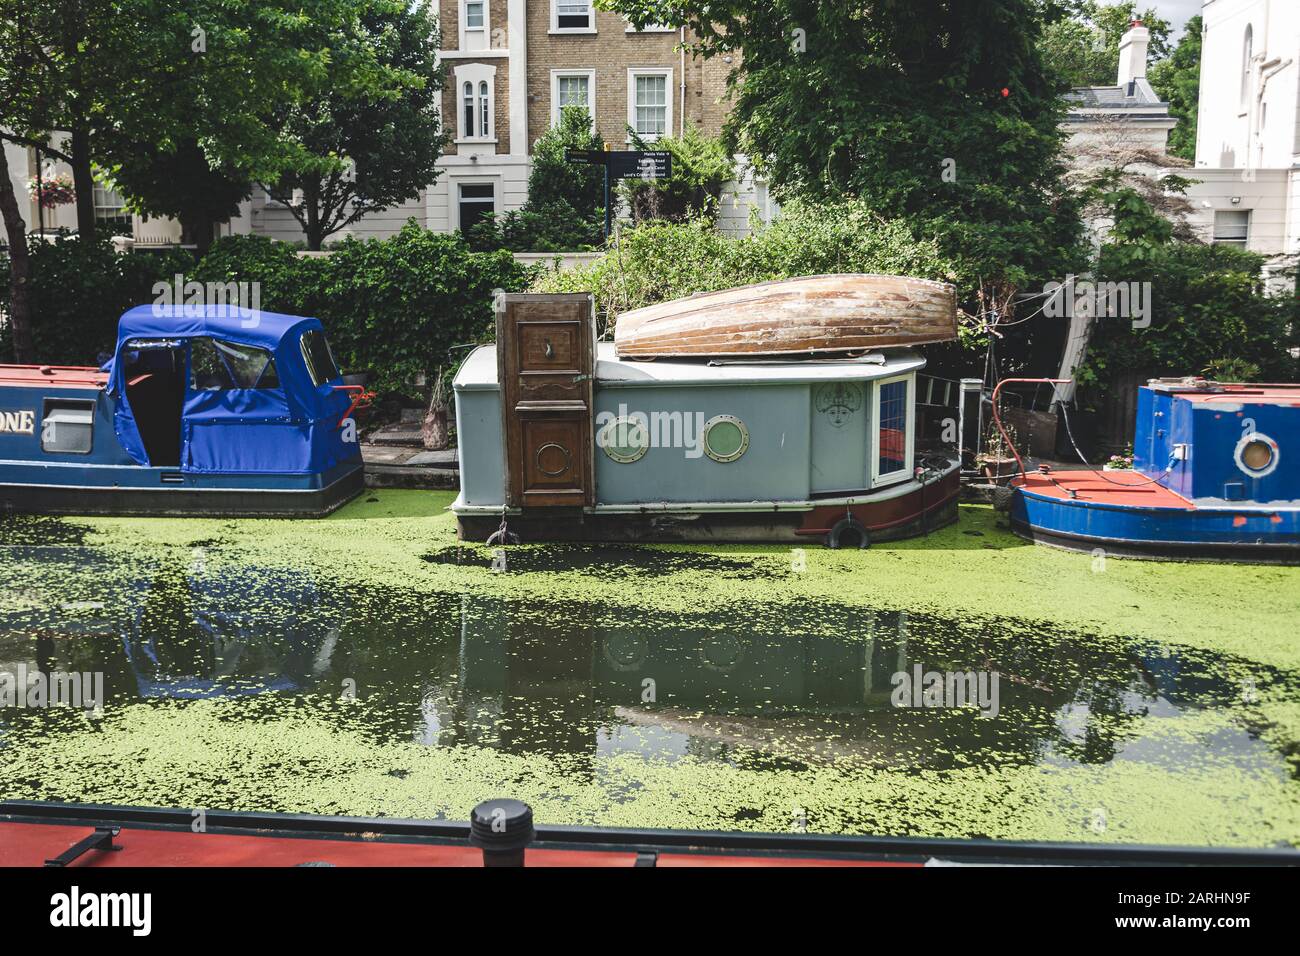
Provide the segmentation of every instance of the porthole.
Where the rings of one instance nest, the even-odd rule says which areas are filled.
[[[1238,468],[1247,475],[1253,478],[1261,478],[1270,474],[1276,469],[1279,459],[1279,449],[1277,441],[1263,434],[1255,432],[1243,435],[1236,447],[1234,457]]]
[[[735,461],[745,454],[749,443],[748,429],[740,419],[730,415],[718,415],[708,420],[705,425],[703,435],[705,453],[713,460],[723,463]]]
[[[648,431],[644,424],[635,418],[617,418],[602,426],[597,432],[597,443],[608,457],[617,463],[632,463],[644,456],[650,444]]]

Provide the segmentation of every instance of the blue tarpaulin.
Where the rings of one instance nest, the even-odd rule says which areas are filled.
[[[318,319],[224,306],[138,306],[121,316],[114,359],[109,365],[109,393],[116,399],[115,432],[127,452],[139,465],[151,464],[135,418],[148,412],[132,408],[128,395],[128,368],[139,368],[139,354],[152,347],[184,352],[184,393],[181,417],[181,471],[206,474],[321,473],[343,462],[360,460],[359,444],[345,441],[340,423],[351,403],[334,368],[329,369],[334,378],[315,384],[302,341],[304,334],[324,331]]]

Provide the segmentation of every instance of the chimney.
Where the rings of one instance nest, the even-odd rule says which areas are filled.
[[[1149,30],[1142,25],[1141,20],[1135,19],[1130,23],[1130,28],[1121,39],[1119,47],[1119,58],[1117,86],[1128,87],[1136,78],[1145,78],[1148,46],[1150,38]]]

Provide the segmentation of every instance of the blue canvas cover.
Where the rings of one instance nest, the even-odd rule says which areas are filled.
[[[303,354],[301,339],[306,331],[324,331],[318,319],[260,311],[252,313],[225,306],[147,306],[132,308],[120,318],[115,356],[109,366],[109,392],[116,400],[115,429],[122,446],[137,464],[150,465],[127,395],[127,354],[133,342],[166,340],[185,345],[186,364],[181,443],[181,471],[212,474],[317,474],[344,462],[360,460],[359,443],[346,441],[340,423],[351,402],[346,392],[333,387],[341,384],[341,378],[315,385]],[[234,346],[249,346],[270,352],[275,364],[275,377],[261,387],[196,389],[192,366],[196,339],[209,339]]]

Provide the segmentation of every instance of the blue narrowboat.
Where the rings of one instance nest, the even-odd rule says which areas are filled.
[[[344,384],[318,319],[216,305],[146,306],[131,309],[120,318],[115,354],[102,368],[0,365],[0,507],[7,511],[72,514],[251,515],[319,515],[329,513],[361,491],[365,476],[352,411],[361,390]]]
[[[1300,561],[1300,384],[1224,384],[1198,379],[1160,379],[1139,389],[1132,470],[1113,471],[1040,469],[1015,480],[1010,505],[1011,527],[1023,537],[1046,543],[1122,555],[1225,558]]]

